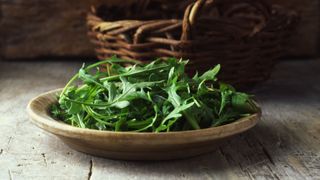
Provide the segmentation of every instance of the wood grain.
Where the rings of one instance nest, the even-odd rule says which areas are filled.
[[[263,117],[256,127],[232,140],[227,142],[218,150],[202,156],[183,160],[159,162],[149,162],[117,161],[94,157],[77,152],[67,147],[57,138],[41,130],[29,122],[25,109],[28,101],[40,93],[63,86],[75,71],[80,67],[82,63],[72,62],[40,62],[18,63],[0,62],[0,138],[0,179],[89,179],[93,180],[106,179],[252,179],[320,179],[320,92],[319,77],[320,61],[303,60],[297,61],[283,62],[277,66],[273,75],[269,81],[257,87],[254,91],[263,109]]]
[[[122,4],[115,0],[71,0],[67,1],[61,0],[46,0],[42,1],[36,0],[0,0],[0,33],[1,31],[0,39],[3,41],[0,46],[0,50],[2,56],[8,59],[31,58],[43,56],[93,56],[93,49],[86,35],[86,14],[92,5],[96,5],[102,3],[114,3]]]

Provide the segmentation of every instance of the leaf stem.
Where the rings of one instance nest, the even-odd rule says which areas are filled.
[[[193,129],[200,129],[200,127],[197,121],[191,113],[190,114],[187,110],[183,112],[184,116]]]

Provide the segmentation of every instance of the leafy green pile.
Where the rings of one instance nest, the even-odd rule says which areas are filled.
[[[117,131],[160,132],[177,131],[197,129],[218,126],[232,122],[242,117],[247,116],[258,111],[257,107],[249,95],[236,91],[233,87],[227,84],[218,82],[216,76],[220,69],[220,64],[201,75],[196,74],[192,79],[185,72],[185,67],[188,61],[180,60],[172,58],[165,61],[161,60],[157,60],[147,64],[142,64],[132,61],[124,60],[114,57],[107,60],[96,63],[86,67],[82,67],[67,84],[58,98],[58,104],[52,105],[51,110],[52,116],[76,127],[104,130]],[[108,64],[105,72],[99,69],[103,64]],[[135,65],[129,66],[121,66],[125,63],[135,63]],[[77,79],[81,80],[81,85],[76,84]]]

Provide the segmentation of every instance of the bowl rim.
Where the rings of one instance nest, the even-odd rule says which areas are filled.
[[[117,131],[119,132],[112,131],[100,130],[84,128],[76,127],[55,119],[51,117],[48,113],[48,106],[52,104],[47,102],[43,103],[39,113],[35,106],[39,103],[42,99],[51,97],[63,89],[61,88],[53,90],[41,94],[31,99],[28,104],[26,109],[30,120],[36,125],[41,128],[54,134],[71,137],[79,137],[79,135],[93,135],[101,137],[109,136],[147,136],[153,137],[155,136],[159,137],[172,136],[177,136],[181,135],[186,136],[190,135],[191,136],[203,134],[212,134],[213,131],[216,131],[218,135],[230,136],[244,131],[251,128],[256,125],[257,121],[261,118],[261,109],[258,105],[259,112],[253,114],[249,116],[241,118],[231,123],[219,126],[195,130],[178,131],[162,132],[145,132],[123,131]],[[242,129],[232,133],[233,127],[238,125]]]

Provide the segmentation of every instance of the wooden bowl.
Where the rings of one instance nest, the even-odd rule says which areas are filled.
[[[27,108],[31,121],[39,127],[59,137],[65,143],[72,148],[78,151],[90,154],[114,159],[133,160],[164,160],[184,158],[198,155],[212,151],[217,148],[220,142],[232,136],[240,133],[252,128],[260,117],[261,113],[254,114],[248,117],[242,118],[237,121],[226,125],[204,129],[175,132],[163,132],[159,133],[145,132],[121,132],[103,131],[88,129],[77,128],[60,121],[58,121],[49,116],[49,106],[57,101],[56,95],[62,90],[58,89],[40,95],[30,101]]]

